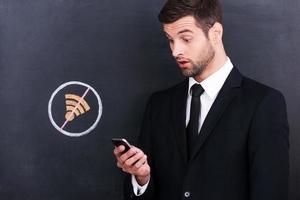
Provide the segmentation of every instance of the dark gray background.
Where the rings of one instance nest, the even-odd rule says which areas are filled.
[[[164,1],[160,0],[32,0],[0,0],[0,176],[0,199],[48,199],[52,200],[71,199],[103,199],[110,200],[122,198],[122,173],[117,169],[112,153],[111,137],[124,137],[134,144],[137,135],[146,101],[152,91],[168,87],[184,79],[170,55],[167,42],[162,34],[161,26],[157,20],[157,15]],[[300,93],[300,64],[300,0],[228,0],[223,2],[224,8],[225,47],[232,61],[244,74],[282,91],[287,101],[290,126],[290,200],[300,199],[300,139],[298,134],[300,127],[298,120]],[[59,85],[70,80],[79,80],[92,85],[101,95],[103,106],[103,115],[97,128],[91,134],[78,138],[70,138],[56,131],[49,121],[47,113],[47,105],[51,94]]]

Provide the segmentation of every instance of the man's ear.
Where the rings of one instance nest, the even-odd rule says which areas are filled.
[[[223,32],[223,28],[222,24],[221,24],[217,22],[209,29],[209,38],[215,45],[220,43],[220,42],[222,43]]]

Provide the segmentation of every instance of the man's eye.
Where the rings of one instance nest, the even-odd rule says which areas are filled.
[[[183,37],[183,41],[187,43],[189,43],[191,40],[192,39],[184,38]]]

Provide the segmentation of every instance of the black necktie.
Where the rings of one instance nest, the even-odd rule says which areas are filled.
[[[190,119],[186,131],[187,129],[187,137],[188,155],[189,160],[192,153],[198,134],[199,121],[199,117],[201,108],[200,97],[204,90],[200,84],[194,84],[191,88],[192,95],[190,113]]]

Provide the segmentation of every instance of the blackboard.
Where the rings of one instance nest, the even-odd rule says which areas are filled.
[[[122,199],[122,183],[123,173],[117,168],[112,152],[111,137],[124,137],[134,144],[139,131],[139,127],[147,99],[152,92],[166,88],[182,80],[182,76],[171,56],[167,41],[164,37],[157,15],[164,1],[154,0],[113,0],[33,0],[29,1],[11,0],[0,0],[0,106],[1,110],[0,121],[0,199],[47,199],[51,200],[72,199],[101,199],[112,200]],[[282,91],[287,100],[290,129],[290,200],[300,199],[300,145],[298,115],[300,108],[300,69],[298,65],[300,61],[300,23],[300,2],[295,0],[258,0],[246,1],[230,0],[222,2],[224,6],[224,42],[228,55],[241,72],[248,76]],[[79,81],[90,85],[96,90],[101,98],[102,108],[101,118],[95,129],[82,137],[69,137],[56,130],[50,122],[48,114],[48,105],[50,97],[57,88],[68,81]],[[79,115],[74,123],[85,129]],[[97,103],[89,100],[92,111]],[[58,106],[53,109],[65,109]],[[81,95],[82,90],[77,88]]]

